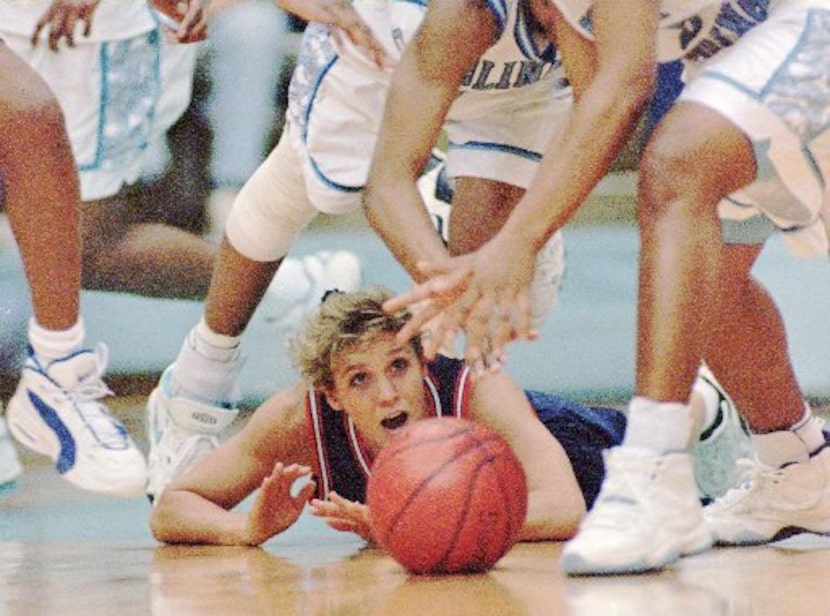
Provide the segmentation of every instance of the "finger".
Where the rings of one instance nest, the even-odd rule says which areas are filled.
[[[388,313],[394,313],[401,310],[409,308],[416,304],[432,298],[432,288],[429,282],[417,285],[410,290],[400,294],[385,301],[383,305],[384,311]]]

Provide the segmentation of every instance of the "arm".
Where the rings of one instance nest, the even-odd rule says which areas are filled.
[[[48,46],[53,51],[57,51],[61,40],[65,40],[67,47],[74,47],[74,37],[75,29],[79,24],[82,28],[82,36],[88,37],[91,31],[94,12],[101,0],[54,0],[47,11],[43,14],[37,23],[31,38],[32,45],[37,46],[41,35],[44,31],[48,32]]]
[[[380,68],[384,67],[388,60],[386,52],[356,11],[349,0],[276,0],[277,6],[305,20],[329,25],[339,30],[372,61]]]
[[[416,183],[442,128],[448,109],[457,96],[462,78],[480,56],[496,39],[496,21],[490,10],[478,3],[461,0],[443,0],[430,3],[419,30],[404,52],[394,74],[364,195],[364,205],[368,220],[401,264],[416,281],[424,278],[417,267],[418,261],[442,261],[449,257],[425,210]]]
[[[536,254],[552,234],[566,223],[609,168],[634,128],[639,114],[651,95],[655,66],[654,42],[657,23],[657,2],[634,0],[597,0],[594,6],[593,19],[596,43],[581,38],[556,11],[547,18],[548,30],[557,42],[576,96],[570,115],[551,140],[532,183],[500,231],[478,251],[462,258],[454,258],[449,265],[438,260],[426,271],[436,277],[411,293],[402,296],[388,306],[390,310],[429,298],[435,300],[432,309],[418,316],[425,320],[443,310],[444,328],[464,327],[467,334],[467,361],[479,361],[480,349],[492,349],[497,355],[504,344],[515,338],[532,338],[526,298],[526,291]],[[500,308],[506,308],[513,318],[505,325]]]
[[[151,529],[156,539],[169,543],[198,543],[224,545],[258,545],[287,528],[298,518],[314,489],[313,483],[304,486],[296,496],[291,497],[290,488],[296,479],[310,475],[303,395],[303,388],[297,387],[276,395],[264,403],[253,415],[241,431],[202,460],[193,468],[170,484],[155,505],[150,518]],[[259,493],[249,512],[234,512],[233,508],[259,488]],[[297,463],[285,466],[282,461]]]
[[[585,501],[568,458],[562,446],[539,420],[521,388],[506,373],[500,372],[475,381],[469,407],[471,419],[492,428],[502,435],[512,447],[520,461],[527,477],[529,491],[527,516],[521,536],[522,541],[566,539],[574,535],[586,509]]]

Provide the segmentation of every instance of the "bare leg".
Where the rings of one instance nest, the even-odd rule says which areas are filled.
[[[511,185],[486,179],[467,177],[461,177],[456,180],[456,184],[450,217],[450,252],[455,255],[472,252],[488,241],[503,225],[515,205],[524,193],[524,189]]]
[[[77,173],[60,108],[45,83],[19,59],[0,43],[0,71],[4,76],[0,83],[0,124],[2,131],[0,142],[0,166],[5,184],[6,210],[20,251],[29,285],[36,320],[44,328],[57,331],[69,329],[78,322],[81,272],[81,258],[77,208],[80,201]]]
[[[130,208],[125,195],[126,190],[118,195],[105,200],[83,203],[81,223],[83,243],[83,287],[89,289],[132,293],[152,297],[191,299],[203,299],[208,292],[217,247],[196,235],[169,225],[142,222]]]
[[[213,331],[228,336],[240,336],[246,328],[282,261],[268,262],[259,262],[248,259],[235,250],[225,237],[223,237],[206,302],[204,313],[206,322]]]
[[[723,243],[716,207],[722,197],[754,180],[755,166],[751,145],[740,131],[720,116],[697,105],[685,104],[677,106],[658,128],[644,156],[641,172],[640,201],[641,252],[638,317],[637,394],[659,401],[686,401],[699,361],[705,358],[732,396],[754,430],[765,432],[793,425],[803,414],[803,403],[787,353],[786,337],[779,313],[766,293],[749,272],[762,247],[758,246],[731,246]]]

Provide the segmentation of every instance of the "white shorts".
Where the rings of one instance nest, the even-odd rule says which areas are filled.
[[[527,88],[519,95],[493,95],[489,104],[476,115],[463,111],[464,97],[463,93],[450,110],[445,127],[448,139],[447,170],[450,177],[476,177],[505,183],[527,189],[533,179],[539,162],[554,132],[564,121],[572,106],[572,97],[569,91],[553,90],[548,83],[543,82],[532,88]]]
[[[110,197],[139,178],[148,144],[163,136],[185,111],[190,101],[194,65],[198,45],[170,45],[157,29],[129,39],[97,43],[77,42],[75,48],[63,48],[55,54],[42,44],[33,49],[27,36],[2,35],[7,44],[43,77],[55,94],[64,113],[74,155],[79,169],[82,200],[89,201]]]
[[[821,218],[822,209],[830,206],[827,183],[830,178],[830,106],[830,0],[810,0],[773,3],[768,19],[751,30],[735,45],[706,62],[681,95],[680,100],[699,103],[719,112],[743,131],[753,144],[758,172],[755,182],[729,196],[719,206],[725,240],[730,243],[761,243],[776,229],[781,231],[792,251],[799,256],[826,254],[828,250],[827,232]]]

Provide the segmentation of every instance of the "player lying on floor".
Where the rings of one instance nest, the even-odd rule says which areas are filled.
[[[309,500],[312,511],[338,530],[352,531],[372,541],[367,509],[363,504],[371,462],[395,431],[416,420],[439,415],[463,416],[495,429],[512,445],[524,467],[529,487],[528,515],[521,536],[522,540],[555,540],[571,537],[597,493],[604,474],[602,452],[621,441],[626,418],[617,410],[588,407],[548,393],[525,392],[503,371],[473,381],[464,362],[439,355],[433,363],[424,363],[419,336],[401,344],[395,336],[411,317],[406,311],[386,315],[381,306],[391,295],[383,289],[365,289],[351,293],[332,293],[304,325],[293,344],[294,362],[305,382],[274,395],[257,410],[238,433],[169,485],[154,507],[150,521],[153,534],[160,542],[235,545],[258,545],[293,525]],[[714,420],[705,429],[711,440],[729,440],[741,431],[723,395],[713,383],[700,378],[696,398]],[[711,454],[700,455],[711,463],[734,466],[734,459]],[[235,510],[238,504],[259,489],[248,511]],[[306,485],[292,493],[294,482],[303,479]]]

